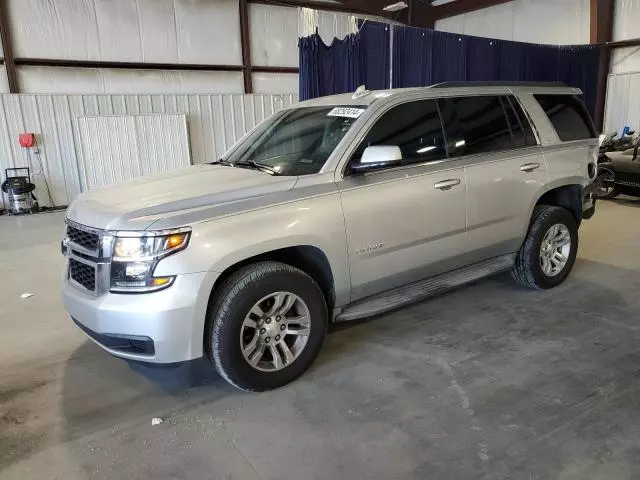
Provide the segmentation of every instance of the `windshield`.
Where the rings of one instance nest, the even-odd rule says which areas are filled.
[[[261,165],[273,170],[274,174],[294,176],[318,173],[333,151],[360,115],[364,112],[366,107],[324,107],[307,107],[288,110],[276,115],[270,119],[248,137],[224,160],[237,166],[248,165]]]

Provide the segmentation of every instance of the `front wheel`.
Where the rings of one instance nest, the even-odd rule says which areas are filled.
[[[249,391],[264,391],[282,386],[292,381],[307,370],[319,352],[325,336],[328,321],[327,306],[322,291],[313,279],[300,270],[285,264],[274,262],[261,262],[244,267],[230,276],[215,293],[216,298],[208,320],[208,333],[205,345],[209,357],[222,377],[238,388]]]
[[[537,289],[546,289],[554,287],[563,282],[570,272],[575,261],[578,245],[578,230],[575,220],[569,211],[561,207],[540,205],[535,207],[527,236],[520,250],[517,255],[515,265],[512,271],[513,278],[525,287]]]

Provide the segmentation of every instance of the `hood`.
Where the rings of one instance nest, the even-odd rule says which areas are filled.
[[[83,193],[72,203],[67,212],[67,217],[72,221],[95,228],[111,230],[145,230],[160,216],[186,210],[243,200],[249,198],[262,196],[278,192],[291,190],[297,181],[297,177],[278,177],[256,170],[216,165],[198,165],[156,176],[144,177],[138,179]]]

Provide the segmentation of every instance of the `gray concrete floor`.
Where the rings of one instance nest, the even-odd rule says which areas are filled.
[[[317,479],[321,478],[378,479],[639,479],[640,473],[640,199],[599,203],[597,215],[582,226],[579,259],[569,280],[553,291],[535,292],[520,289],[505,275],[488,279],[405,310],[333,331],[313,369],[296,383],[277,391],[261,394],[241,394],[212,374],[196,380],[200,383],[187,389],[137,373],[91,344],[67,318],[59,298],[61,213],[21,218],[0,218],[0,439],[0,479]],[[151,427],[153,416],[166,419],[161,425]],[[20,299],[23,292],[34,292],[33,298]]]

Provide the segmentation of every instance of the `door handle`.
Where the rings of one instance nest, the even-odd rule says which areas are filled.
[[[537,163],[529,163],[525,164],[520,167],[520,170],[524,172],[531,172],[539,168],[540,166],[540,164],[536,162]]]
[[[447,180],[441,181],[434,184],[434,188],[436,189],[443,190],[448,190],[455,186],[460,184],[462,180],[458,179],[449,179]]]

